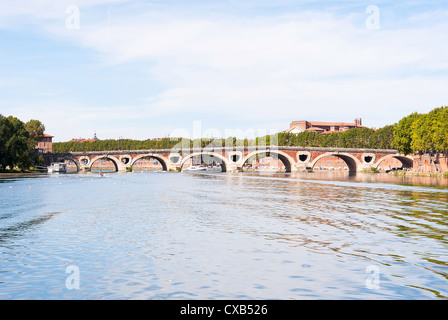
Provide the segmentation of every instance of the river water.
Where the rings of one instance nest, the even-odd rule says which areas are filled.
[[[0,179],[0,299],[448,299],[448,179],[396,177],[384,174],[311,173],[296,174],[135,172],[105,174],[58,174]]]

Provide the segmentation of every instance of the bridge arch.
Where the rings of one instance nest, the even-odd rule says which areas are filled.
[[[66,156],[58,156],[60,157],[56,157],[55,162],[66,161],[72,161],[76,166],[76,171],[80,171],[81,169],[81,165],[79,161],[76,157]]]
[[[181,172],[182,170],[184,165],[187,161],[196,156],[201,156],[205,155],[219,159],[222,172],[226,172],[229,165],[229,161],[223,156],[220,154],[213,152],[195,152],[197,153],[193,153],[186,156],[181,160],[180,164]]]
[[[287,172],[291,172],[292,167],[295,162],[293,158],[287,154],[281,151],[277,150],[257,150],[248,154],[242,161],[242,166],[252,157],[258,154],[268,153],[271,154],[276,154],[278,158],[282,161],[285,167],[285,171]]]
[[[168,171],[167,168],[168,168],[167,164],[167,160],[159,156],[152,154],[144,154],[135,158],[130,161],[130,167],[132,168],[136,162],[142,159],[147,158],[152,158],[157,160],[162,166],[162,170],[164,171]]]
[[[94,164],[97,160],[106,159],[106,160],[110,160],[113,162],[115,169],[115,171],[119,171],[119,161],[116,157],[108,155],[101,155],[91,159],[91,160],[89,164],[89,170],[92,170],[92,168]]]
[[[398,160],[402,163],[403,168],[412,168],[413,166],[413,161],[412,157],[408,156],[400,155],[388,155],[381,158],[375,163],[374,167],[377,168],[379,167],[382,162],[388,159],[393,158],[397,159]]]
[[[338,157],[344,161],[347,165],[349,170],[349,173],[353,173],[357,172],[358,169],[361,164],[359,160],[354,156],[348,153],[327,152],[317,157],[312,161],[310,165],[311,169],[314,169],[314,167],[318,161],[324,158],[329,157]]]

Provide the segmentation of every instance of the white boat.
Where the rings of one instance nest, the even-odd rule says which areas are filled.
[[[207,170],[205,171],[220,172],[222,171],[222,170],[221,166],[219,164],[215,164],[217,165],[209,166],[205,169]]]
[[[206,171],[206,167],[200,166],[191,166],[187,168],[183,171],[191,172],[200,171]]]
[[[67,171],[67,168],[66,163],[52,163],[51,166],[48,166],[47,169],[49,173],[57,172],[61,173],[61,172],[63,173]]]

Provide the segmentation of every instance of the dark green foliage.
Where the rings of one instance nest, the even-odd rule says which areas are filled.
[[[448,152],[448,107],[441,107],[432,110],[428,113],[424,114],[413,113],[410,115],[401,119],[394,129],[394,137],[393,144],[401,153],[408,154],[417,152],[421,153],[430,152]]]
[[[37,142],[40,136],[42,136],[45,130],[45,126],[38,120],[31,119],[33,120],[28,121],[25,125],[26,130],[29,132],[29,136],[34,146]]]
[[[412,126],[415,121],[421,117],[421,115],[417,113],[413,113],[408,116],[402,118],[394,128],[394,136],[393,145],[401,152],[405,154],[409,154],[413,151],[411,146],[412,142]]]
[[[7,117],[0,115],[0,170],[3,171],[7,169],[12,170],[16,167],[21,170],[26,170],[32,165],[33,159],[33,151],[30,147],[30,144],[34,146],[32,140],[30,143],[30,134],[26,129],[24,123],[17,118],[11,116]]]

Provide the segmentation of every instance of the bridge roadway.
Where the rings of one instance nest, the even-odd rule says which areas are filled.
[[[308,171],[313,170],[318,161],[327,157],[337,157],[345,161],[350,172],[359,172],[373,168],[378,168],[383,161],[390,158],[398,159],[402,163],[404,168],[412,168],[414,164],[414,158],[401,154],[397,150],[383,149],[324,148],[316,147],[260,146],[246,146],[244,147],[224,147],[169,149],[135,150],[120,150],[60,153],[49,153],[43,155],[47,163],[70,160],[76,164],[78,170],[90,170],[95,162],[101,159],[111,160],[114,164],[116,171],[125,171],[139,160],[145,158],[152,158],[158,160],[162,166],[163,170],[172,171],[182,170],[185,164],[194,156],[211,157],[216,163],[220,163],[223,171],[237,171],[241,169],[249,158],[258,154],[267,154],[282,161],[285,167],[286,172]]]

